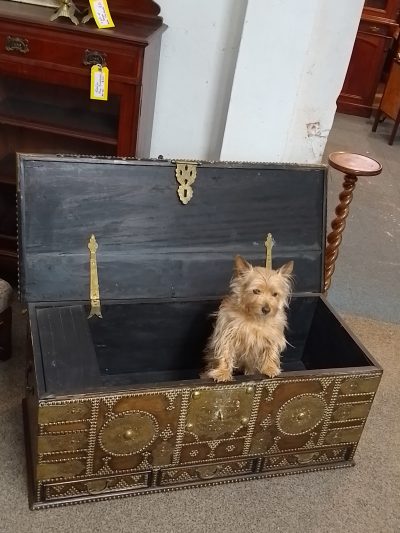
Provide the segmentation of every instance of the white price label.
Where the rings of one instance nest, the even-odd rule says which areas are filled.
[[[100,65],[94,65],[91,69],[91,85],[90,98],[100,100],[108,100],[108,76],[109,72],[107,67],[103,67]]]

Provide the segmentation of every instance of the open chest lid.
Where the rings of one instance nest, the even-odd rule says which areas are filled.
[[[194,195],[185,206],[178,197],[177,163],[167,160],[139,160],[18,154],[18,162],[20,294],[23,300],[29,302],[88,301],[90,292],[88,239],[94,234],[98,243],[97,256],[98,275],[101,300],[117,300],[167,298],[197,298],[221,296],[227,292],[235,255],[240,254],[253,264],[265,265],[266,248],[264,244],[267,233],[272,233],[275,243],[272,253],[274,269],[294,259],[295,292],[322,292],[326,207],[326,167],[281,164],[198,162],[195,170],[183,168],[183,184],[197,174],[191,188]],[[190,197],[190,188],[183,186],[183,199]]]

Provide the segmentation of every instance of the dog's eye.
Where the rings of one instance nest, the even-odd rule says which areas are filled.
[[[259,289],[253,289],[253,293],[259,295],[261,292]]]
[[[277,297],[278,295],[277,291],[276,293],[275,291],[272,295],[273,297]]]

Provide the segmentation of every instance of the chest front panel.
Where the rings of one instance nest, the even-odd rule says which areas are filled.
[[[349,377],[332,375],[291,380],[282,378],[234,385],[175,388],[65,401],[45,402],[39,406],[37,473],[37,497],[39,502],[46,493],[52,499],[60,499],[73,493],[87,495],[117,491],[124,487],[128,490],[146,490],[152,487],[174,485],[185,480],[190,483],[288,468],[345,461],[354,452],[379,381],[379,375]]]

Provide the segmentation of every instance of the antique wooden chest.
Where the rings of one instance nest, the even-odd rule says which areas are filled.
[[[208,163],[189,164],[170,161],[139,161],[76,157],[19,155],[20,290],[22,299],[28,303],[32,348],[27,367],[27,390],[24,407],[31,508],[38,508],[267,477],[350,466],[381,376],[381,369],[335,313],[322,294],[326,225],[326,167],[267,164]],[[233,383],[219,384],[199,379],[204,346],[213,326],[210,316],[227,290],[235,254],[239,253],[252,262],[262,264],[265,259],[264,239],[269,231],[275,238],[273,265],[295,260],[295,291],[289,310],[288,348],[283,355],[283,373],[275,379],[237,375]]]

